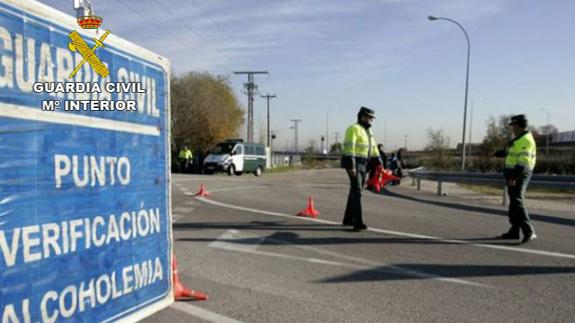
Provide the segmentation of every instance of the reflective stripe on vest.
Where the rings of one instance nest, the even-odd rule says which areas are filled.
[[[535,166],[536,162],[536,146],[535,141],[531,133],[527,132],[522,136],[514,141],[511,146],[506,157],[505,162],[505,168],[509,169],[513,169],[517,166],[521,166],[528,170],[533,170]]]
[[[367,130],[360,125],[356,123],[348,128],[346,131],[343,146],[343,155],[345,156],[365,158],[372,157],[378,157],[379,155],[375,148],[377,145],[373,136],[371,129],[367,129]]]

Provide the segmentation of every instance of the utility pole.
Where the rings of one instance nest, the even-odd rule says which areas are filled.
[[[329,156],[329,152],[330,148],[329,143],[329,116],[330,108],[327,109],[326,120],[326,133],[325,137],[326,143],[326,156]]]
[[[277,131],[271,131],[271,135],[270,150],[271,151],[273,152],[274,141],[277,137]]]
[[[339,149],[337,148],[337,144],[339,143],[339,132],[335,132],[335,136],[336,152],[340,152],[338,151]]]
[[[247,132],[247,142],[253,142],[254,134],[254,115],[253,111],[254,95],[257,94],[257,86],[254,82],[254,74],[270,74],[266,71],[237,71],[239,72],[232,72],[237,75],[241,75],[248,74],[248,82],[244,84],[245,89],[248,96],[248,109]]]
[[[267,146],[270,147],[270,104],[270,99],[277,97],[274,93],[274,95],[267,94],[260,97],[268,99],[267,100]]]
[[[294,129],[294,138],[295,142],[294,143],[294,147],[295,153],[298,153],[299,149],[298,144],[298,123],[302,121],[301,119],[294,119],[290,120],[294,123],[294,126],[290,128]]]

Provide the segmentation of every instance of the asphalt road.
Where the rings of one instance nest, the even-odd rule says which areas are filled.
[[[575,215],[536,211],[533,215],[539,239],[521,246],[516,242],[498,241],[491,238],[504,232],[508,226],[504,210],[493,206],[471,205],[465,201],[394,187],[381,194],[366,192],[363,199],[365,221],[369,231],[354,232],[340,225],[346,202],[348,186],[344,171],[336,169],[272,174],[257,178],[250,174],[235,177],[174,175],[172,184],[175,252],[180,263],[180,277],[189,288],[208,292],[210,299],[204,302],[178,303],[148,318],[145,322],[424,322],[568,322],[575,316]],[[316,207],[321,213],[318,220],[295,217],[296,213],[305,207],[308,195],[313,195]],[[213,195],[208,199],[198,199],[192,196],[202,182]]]

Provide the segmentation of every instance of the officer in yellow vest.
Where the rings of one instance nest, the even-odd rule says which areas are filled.
[[[505,164],[504,175],[507,182],[507,188],[510,201],[508,214],[511,227],[507,233],[504,234],[499,238],[516,240],[520,239],[520,230],[523,234],[522,244],[537,238],[525,205],[525,194],[536,163],[536,145],[532,134],[526,130],[528,122],[525,115],[518,115],[512,117],[509,125],[515,137],[510,144],[505,160]]]
[[[190,167],[192,163],[193,154],[192,153],[188,146],[183,146],[185,147],[180,150],[178,157],[179,157],[181,172],[183,173],[187,172]]]
[[[343,146],[343,155],[341,161],[341,166],[346,169],[350,182],[350,187],[345,214],[343,221],[343,225],[352,225],[355,231],[367,230],[367,226],[363,223],[362,214],[361,197],[368,165],[370,159],[377,159],[377,163],[369,163],[373,165],[382,164],[380,159],[376,141],[370,128],[375,117],[374,111],[365,107],[361,107],[358,116],[358,121],[346,130]]]

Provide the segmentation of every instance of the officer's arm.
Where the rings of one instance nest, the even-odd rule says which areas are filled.
[[[517,176],[523,172],[529,167],[530,161],[533,156],[531,156],[532,145],[530,142],[526,142],[526,143],[522,145],[521,149],[518,155],[517,164],[514,169]]]
[[[349,127],[346,131],[343,146],[343,155],[342,160],[344,164],[343,167],[347,169],[354,170],[356,169],[355,160],[355,155],[357,136],[355,133],[355,127]]]

